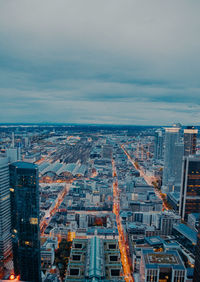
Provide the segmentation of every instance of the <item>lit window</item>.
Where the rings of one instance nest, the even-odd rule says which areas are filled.
[[[4,201],[10,198],[10,195],[8,195],[4,197],[0,200],[3,201]]]
[[[30,218],[30,224],[34,224],[32,225],[38,224],[38,219],[36,218]]]

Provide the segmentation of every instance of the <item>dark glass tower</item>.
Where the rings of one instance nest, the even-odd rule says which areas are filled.
[[[38,173],[38,169],[36,165],[30,163],[20,162],[15,162],[10,165],[10,180],[11,202],[11,219],[12,229],[14,270],[16,275],[20,275],[21,280],[28,281],[41,281],[41,269],[40,246],[39,212],[39,194]]]
[[[179,213],[182,219],[187,219],[187,215],[191,213],[199,213],[200,211],[200,157],[190,156],[183,158],[182,180],[181,184],[180,199]]]
[[[192,126],[188,126],[185,130],[184,128],[184,154],[185,156],[192,155],[196,154],[196,142],[197,138],[198,130],[196,129]]]
[[[162,130],[158,130],[155,132],[154,141],[154,159],[158,160],[162,159],[163,155],[163,134]]]
[[[199,221],[198,237],[196,248],[195,259],[195,266],[194,271],[193,282],[199,282],[200,280],[200,223]]]

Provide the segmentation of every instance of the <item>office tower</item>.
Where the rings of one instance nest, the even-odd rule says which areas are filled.
[[[163,155],[163,134],[162,130],[158,130],[155,132],[154,147],[154,158],[155,160],[159,160],[162,159]]]
[[[10,256],[11,256],[12,252],[12,246],[10,228],[11,230],[11,225],[10,204],[10,200],[9,179],[9,174],[8,159],[6,158],[0,158],[0,267],[3,267]]]
[[[18,143],[18,145],[16,149],[15,146],[14,132],[12,132],[12,141],[11,145],[9,149],[6,149],[6,155],[8,159],[9,164],[10,163],[15,162],[21,160],[21,143]]]
[[[17,148],[10,148],[6,150],[6,155],[8,159],[9,164],[10,163],[15,162],[18,160],[18,153]]]
[[[29,145],[29,137],[25,137],[24,140],[24,145],[26,149]]]
[[[21,161],[21,143],[19,142],[17,146],[17,160],[20,161]]]
[[[182,219],[187,219],[187,215],[191,213],[195,213],[200,212],[200,157],[192,156],[186,156],[183,158],[182,179],[181,183],[180,200],[179,213]]]
[[[34,164],[22,162],[16,162],[11,164],[10,165],[10,180],[11,202],[11,222],[12,226],[13,248],[13,252],[14,270],[16,275],[20,275],[22,281],[41,281],[41,275],[40,242],[39,215],[39,195],[38,172],[38,167]]]
[[[196,248],[195,257],[195,265],[194,269],[193,282],[199,282],[200,280],[200,223],[199,221],[199,226],[198,235]]]
[[[15,146],[15,136],[13,131],[12,134],[12,139],[11,148],[14,148]]]
[[[21,159],[21,143],[18,143],[18,144],[17,148],[12,147],[6,150],[6,155],[8,159],[9,163],[16,162],[16,161],[20,161]]]
[[[184,130],[184,155],[186,156],[190,155],[194,155],[196,152],[196,141],[198,132],[197,128],[196,130],[193,126],[189,126],[185,129]]]
[[[181,179],[182,173],[182,165],[184,153],[184,144],[180,142],[179,143],[175,143],[175,153],[173,157],[174,165],[174,181],[172,189],[173,193],[175,191],[180,192]]]
[[[176,146],[178,142],[179,144],[180,138],[180,127],[176,125],[172,126],[174,127],[169,128],[165,128],[165,139],[164,158],[164,162],[163,179],[162,190],[167,192],[171,190],[175,182],[175,172],[177,167],[176,158]]]

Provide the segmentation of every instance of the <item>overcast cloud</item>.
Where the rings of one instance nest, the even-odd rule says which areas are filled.
[[[200,19],[199,15],[200,7],[200,0],[170,0],[166,1],[148,0],[38,0],[31,1],[23,0],[14,1],[10,0],[0,0],[0,122],[44,122],[89,123],[159,125],[169,124],[175,121],[185,124],[199,124],[200,116]]]

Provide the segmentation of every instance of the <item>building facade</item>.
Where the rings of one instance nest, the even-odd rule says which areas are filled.
[[[158,130],[155,132],[154,141],[154,158],[155,160],[159,160],[163,158],[163,134],[162,130]]]
[[[187,219],[188,214],[192,213],[196,213],[200,212],[200,157],[190,156],[186,156],[188,157],[184,157],[182,171],[182,179],[181,183],[180,200],[179,213],[182,219]]]
[[[162,213],[160,219],[160,228],[162,232],[162,235],[171,235],[172,233],[172,229],[174,224],[177,224],[181,222],[181,220],[180,216],[179,216],[172,212],[166,211]]]
[[[150,281],[157,282],[161,281],[170,282],[185,282],[186,280],[186,270],[183,262],[180,256],[177,251],[173,250],[168,251],[164,252],[155,252],[151,249],[145,249],[142,253],[142,257],[140,267],[140,281],[143,282],[152,282]]]
[[[192,126],[188,126],[185,130],[184,128],[184,155],[187,156],[196,154],[196,142],[197,138],[198,130],[196,129]]]
[[[193,282],[199,282],[200,280],[200,222],[199,220],[199,225],[198,236],[196,248],[195,257],[195,265],[194,269]]]
[[[13,251],[14,271],[16,275],[20,275],[21,280],[28,281],[41,281],[41,269],[40,246],[39,210],[39,195],[38,172],[37,166],[33,164],[22,162],[18,162],[10,164],[10,180],[11,202],[11,219],[12,227]]]
[[[0,158],[0,267],[2,270],[5,264],[5,263],[11,255],[12,254],[12,250],[11,231],[10,233],[11,225],[10,203],[9,177],[9,173],[8,160],[7,158]],[[0,273],[4,271],[0,271],[0,272]],[[1,274],[0,277],[1,279]]]
[[[176,153],[176,149],[177,145],[180,141],[180,127],[176,126],[174,126],[170,128],[165,128],[165,134],[164,161],[163,180],[162,187],[163,192],[168,192],[173,189],[172,188],[175,183],[176,177],[177,166]],[[178,158],[180,159],[179,155]]]

